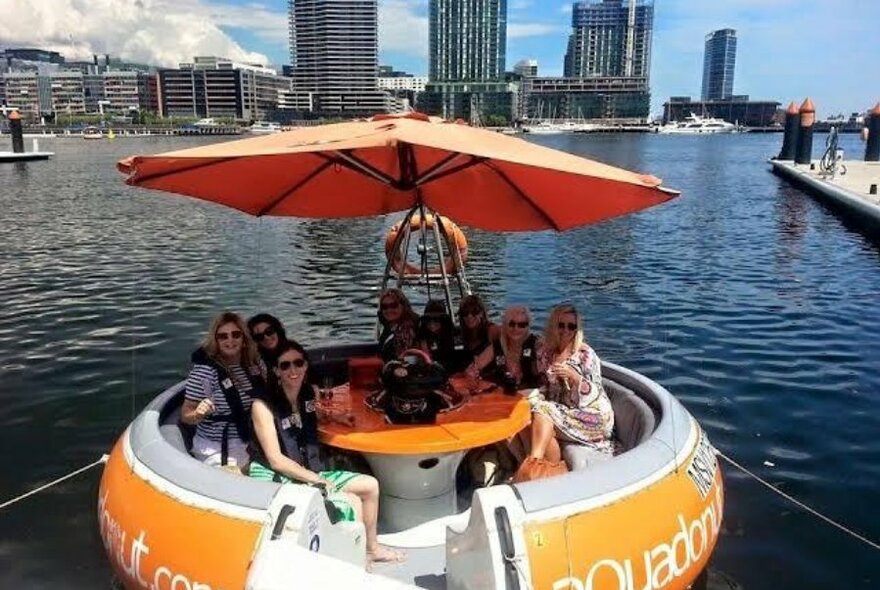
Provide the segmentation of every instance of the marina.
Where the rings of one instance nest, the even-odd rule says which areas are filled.
[[[877,246],[810,197],[767,172],[766,157],[778,151],[779,136],[746,134],[702,138],[576,134],[536,139],[546,145],[661,175],[684,196],[665,207],[565,234],[501,235],[469,230],[476,290],[497,310],[510,302],[528,302],[536,313],[567,297],[585,309],[588,338],[602,357],[640,372],[675,394],[708,431],[713,444],[792,494],[875,537],[880,526],[869,507],[880,478],[876,448],[863,443],[880,435],[872,396],[880,387],[875,296],[880,290]],[[139,408],[183,374],[190,349],[215,309],[273,310],[310,346],[329,345],[342,334],[354,340],[369,339],[382,242],[391,219],[326,222],[249,218],[206,203],[141,194],[120,186],[114,163],[134,151],[154,153],[193,146],[209,139],[148,137],[139,144],[95,141],[87,155],[77,143],[61,142],[40,181],[11,168],[0,170],[5,185],[18,187],[1,201],[5,211],[22,222],[10,228],[2,259],[23,261],[7,268],[7,298],[0,316],[0,366],[4,367],[2,424],[12,439],[33,444],[31,463],[0,471],[4,490],[15,494],[101,455]],[[710,572],[719,588],[836,587],[873,588],[875,564],[873,551],[785,505],[754,483],[728,473],[725,521]],[[102,588],[109,576],[92,507],[99,477],[96,471],[5,513],[0,529],[34,531],[6,545],[11,565],[0,573],[4,587],[34,580]],[[859,153],[865,145],[849,134],[840,138],[846,153]],[[114,229],[131,217],[144,220],[122,234]],[[779,564],[773,571],[756,571],[755,559]],[[317,272],[328,278],[321,287],[304,278]],[[106,251],[131,252],[130,256],[106,259]],[[58,206],[69,212],[63,224],[56,217]],[[844,558],[851,565],[843,572],[833,566]],[[24,248],[23,231],[38,238]],[[821,441],[807,434],[822,424]],[[320,311],[318,315],[301,315],[301,306]],[[39,445],[30,433],[42,428]]]

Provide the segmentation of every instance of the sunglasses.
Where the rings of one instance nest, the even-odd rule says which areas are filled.
[[[515,328],[519,328],[524,329],[528,327],[530,322],[524,321],[521,322],[513,321],[512,320],[508,322],[508,327],[512,329]]]
[[[569,331],[576,331],[578,327],[576,323],[571,323],[559,322],[557,325],[558,330],[563,330],[567,329]]]
[[[289,360],[282,361],[278,363],[278,368],[283,371],[288,371],[291,367],[300,368],[304,367],[306,363],[305,359],[301,358],[298,358],[291,361]]]
[[[220,332],[216,333],[216,339],[219,341],[225,341],[231,338],[235,340],[239,340],[243,337],[243,333],[239,330],[235,330],[231,332]]]
[[[276,330],[271,327],[267,327],[264,331],[259,333],[254,331],[252,334],[255,341],[260,342],[264,340],[264,338],[272,337],[276,334]]]
[[[380,308],[382,311],[389,310],[397,309],[400,307],[400,303],[395,301],[396,302],[382,303],[381,302]]]

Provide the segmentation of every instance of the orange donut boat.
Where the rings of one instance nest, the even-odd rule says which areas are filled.
[[[116,576],[125,588],[162,590],[279,589],[295,584],[318,588],[368,587],[377,589],[420,588],[591,590],[684,590],[701,578],[717,540],[722,521],[724,498],[722,476],[713,447],[696,421],[667,390],[644,376],[611,363],[603,363],[605,386],[616,412],[615,434],[622,451],[608,459],[576,453],[567,457],[574,469],[567,474],[526,483],[477,487],[455,496],[456,432],[447,422],[474,433],[498,416],[517,422],[523,405],[500,393],[497,404],[489,396],[482,402],[487,410],[456,415],[453,409],[433,427],[438,437],[446,429],[450,442],[419,449],[417,426],[391,426],[365,421],[348,443],[388,431],[409,443],[368,456],[385,494],[401,474],[417,487],[432,478],[452,488],[453,505],[440,506],[435,497],[382,499],[379,523],[397,523],[380,529],[380,543],[406,550],[408,557],[404,563],[377,564],[371,573],[365,571],[365,534],[361,523],[332,522],[319,491],[309,486],[258,481],[205,465],[190,457],[177,424],[184,386],[181,382],[156,397],[122,434],[108,461],[99,490],[98,514],[101,537]],[[314,371],[344,380],[348,359],[373,354],[373,345],[343,345],[312,351]],[[383,460],[405,466],[388,475],[376,470]]]
[[[422,269],[418,266],[409,262],[402,263],[400,254],[394,254],[395,246],[405,221],[394,224],[387,233],[385,243],[385,254],[387,259],[391,260],[393,269],[399,274],[410,276],[422,274]],[[468,253],[468,243],[465,235],[457,225],[446,217],[438,216],[442,227],[441,233],[451,254],[453,247],[458,250],[462,265],[467,261]],[[409,226],[409,231],[413,233],[421,231],[422,222],[420,213],[415,213],[410,217]],[[456,265],[454,255],[446,257],[444,265],[446,274],[450,275],[456,272]],[[435,221],[434,214],[428,212],[425,216],[425,230],[433,232]],[[427,275],[440,275],[441,271],[439,267],[428,267]]]

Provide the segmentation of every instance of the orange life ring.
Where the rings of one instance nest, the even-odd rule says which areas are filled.
[[[467,260],[468,250],[468,245],[465,235],[457,225],[447,218],[440,216],[443,229],[443,233],[448,245],[453,244],[459,251],[462,264]],[[391,259],[395,242],[403,222],[399,222],[391,227],[386,237],[385,248],[386,258]],[[421,268],[415,264],[407,263],[402,266],[399,254],[392,261],[393,268],[398,272],[407,275],[421,275]],[[421,227],[421,218],[419,214],[414,214],[409,220],[410,231],[419,231]],[[455,258],[451,256],[446,259],[444,266],[447,274],[453,274],[456,270]],[[433,230],[434,224],[434,218],[432,214],[427,214],[425,218],[425,230]],[[427,269],[429,274],[440,274],[440,267],[432,267]]]

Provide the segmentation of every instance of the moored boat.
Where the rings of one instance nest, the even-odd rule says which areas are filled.
[[[98,127],[92,126],[88,126],[82,129],[81,135],[83,139],[93,140],[96,139],[103,139],[104,137],[102,131]]]
[[[682,121],[677,122],[671,121],[657,129],[657,132],[661,134],[688,134],[692,135],[709,134],[723,134],[734,133],[738,131],[737,126],[724,120],[710,117],[705,118],[692,113]]]
[[[721,474],[712,446],[694,418],[662,387],[644,376],[607,361],[601,369],[615,415],[616,456],[598,456],[583,446],[565,450],[571,472],[525,483],[456,483],[464,453],[511,437],[529,421],[529,392],[488,390],[447,408],[432,423],[390,424],[366,387],[356,387],[351,366],[378,352],[375,344],[340,344],[310,351],[310,369],[319,381],[347,381],[355,425],[322,424],[320,438],[335,453],[360,455],[381,485],[380,543],[408,552],[402,563],[374,564],[372,573],[365,571],[365,529],[360,523],[336,522],[319,488],[258,481],[202,464],[191,457],[179,422],[183,382],[156,397],[123,433],[112,452],[100,486],[98,507],[101,536],[115,573],[126,588],[164,587],[269,589],[289,587],[291,580],[334,588],[356,583],[373,588],[424,588],[685,589],[702,575],[719,535],[724,499]],[[457,281],[461,297],[470,292],[464,271],[463,241],[429,205],[472,226],[498,231],[564,229],[650,207],[673,197],[656,178],[601,165],[512,138],[411,114],[290,132],[277,138],[278,153],[272,153],[272,139],[240,142],[126,160],[119,164],[130,184],[182,192],[258,214],[347,217],[411,209],[392,238],[382,287],[438,283],[452,309],[451,279]],[[559,208],[558,196],[567,192],[590,198]],[[475,184],[494,190],[453,194],[453,188]],[[492,211],[478,205],[490,196],[503,206]],[[406,261],[412,249],[418,254],[413,265]],[[259,169],[272,169],[274,176],[255,174]]]

